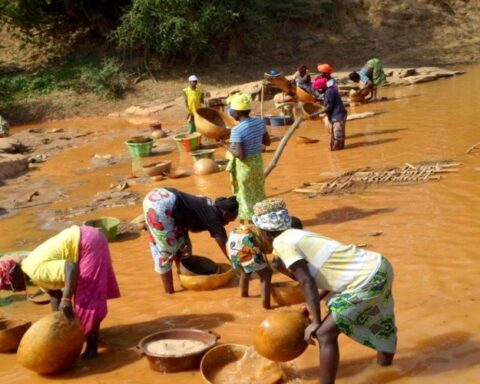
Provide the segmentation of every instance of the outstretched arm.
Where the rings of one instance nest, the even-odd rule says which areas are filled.
[[[215,237],[215,239],[218,245],[229,262],[230,262],[227,251],[226,246],[227,241],[228,241],[226,237]]]

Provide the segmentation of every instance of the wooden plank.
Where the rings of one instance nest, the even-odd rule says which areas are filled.
[[[293,192],[297,193],[310,194],[314,194],[320,192],[317,190],[310,189],[304,188],[297,188],[293,189]]]

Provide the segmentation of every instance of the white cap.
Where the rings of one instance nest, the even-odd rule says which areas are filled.
[[[193,75],[189,76],[188,80],[189,82],[198,81],[198,80],[197,76]]]

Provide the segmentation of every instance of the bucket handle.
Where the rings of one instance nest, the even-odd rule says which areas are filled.
[[[135,352],[140,356],[145,356],[145,352],[143,348],[142,349],[141,345],[136,345],[134,348]]]
[[[217,339],[215,340],[219,340],[221,337],[222,336],[217,333],[211,330],[208,330],[207,332],[212,335]]]

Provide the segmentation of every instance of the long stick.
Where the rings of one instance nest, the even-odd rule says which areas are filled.
[[[278,161],[280,158],[289,140],[292,136],[295,131],[299,128],[303,120],[303,115],[299,112],[296,119],[280,142],[270,163],[264,171],[264,177],[266,178],[276,166]]]
[[[264,114],[264,93],[265,85],[262,81],[261,96],[261,101],[260,112],[262,120],[263,120]]]
[[[478,146],[480,145],[480,143],[477,143],[473,145],[466,151],[466,154],[468,154],[472,151]]]

